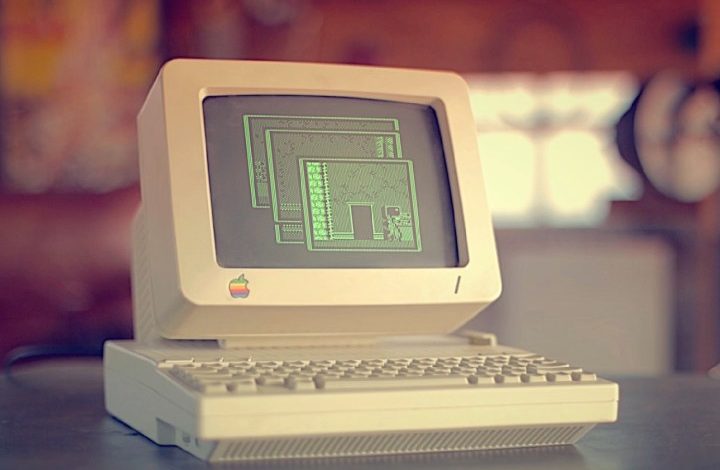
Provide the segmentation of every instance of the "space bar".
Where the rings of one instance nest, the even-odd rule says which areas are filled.
[[[421,377],[404,377],[400,378],[396,377],[362,378],[345,379],[325,378],[321,380],[316,380],[316,384],[321,388],[328,390],[349,390],[372,389],[405,388],[451,386],[468,385],[467,379],[463,376],[423,376]]]

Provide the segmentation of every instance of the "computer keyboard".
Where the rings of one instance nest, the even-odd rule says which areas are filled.
[[[132,341],[111,341],[105,347],[106,400],[109,412],[161,445],[176,445],[201,458],[213,461],[246,461],[283,458],[391,454],[569,444],[575,442],[597,423],[613,422],[617,417],[618,386],[568,362],[498,344],[491,337],[396,338],[372,344],[260,348],[222,348],[206,343],[145,345]]]
[[[594,382],[598,380],[596,374],[557,360],[530,353],[512,354],[479,354],[467,356],[370,359],[263,361],[227,359],[220,357],[211,361],[195,359],[191,357],[166,359],[159,362],[158,367],[183,384],[203,393],[218,394],[245,394],[249,393],[330,390],[397,389],[405,388],[463,386],[494,386],[510,384],[529,385]]]

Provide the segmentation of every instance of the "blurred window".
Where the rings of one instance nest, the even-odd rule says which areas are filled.
[[[470,84],[472,105],[476,120],[478,140],[490,206],[497,226],[503,227],[544,226],[590,226],[600,224],[608,213],[609,201],[637,199],[640,191],[640,180],[621,159],[617,151],[614,138],[614,127],[621,114],[628,108],[638,89],[638,84],[632,75],[625,73],[554,73],[545,75],[516,74],[475,75],[466,77]]]

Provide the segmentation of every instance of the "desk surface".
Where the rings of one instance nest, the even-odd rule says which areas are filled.
[[[282,467],[367,469],[372,468],[410,469],[449,468],[542,468],[555,469],[588,468],[627,469],[720,468],[720,382],[697,376],[675,376],[666,378],[637,378],[620,380],[621,397],[619,422],[611,425],[599,425],[575,446],[451,454],[435,454],[399,457],[333,460],[256,465],[260,468]],[[0,468],[46,468],[93,469],[161,468],[185,469],[208,468],[205,463],[174,447],[159,447],[105,413],[103,402],[101,361],[82,361],[45,363],[17,368],[12,377],[0,377]],[[241,468],[253,467],[244,463]]]

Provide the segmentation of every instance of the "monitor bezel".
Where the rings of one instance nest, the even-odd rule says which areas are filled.
[[[155,271],[152,276],[169,276],[162,284],[166,292],[154,292],[157,323],[164,337],[203,339],[259,334],[407,334],[449,331],[499,296],[500,280],[491,221],[486,199],[467,87],[463,79],[452,73],[371,67],[317,64],[191,60],[174,60],[163,66],[157,82],[161,95],[164,142],[155,148],[164,148],[164,164],[154,164],[154,170],[141,176],[151,250],[160,238],[172,243],[173,259],[163,272]],[[330,96],[386,100],[432,106],[437,116],[444,149],[454,213],[459,267],[421,268],[222,268],[216,260],[202,102],[208,96],[275,95]],[[249,282],[250,295],[244,298],[231,297],[228,282],[242,274]],[[417,315],[420,307],[463,306],[461,314],[444,316],[442,311]],[[169,227],[162,227],[158,211],[170,210]],[[362,311],[362,317],[353,318],[343,313]],[[150,98],[144,107],[152,106]]]

